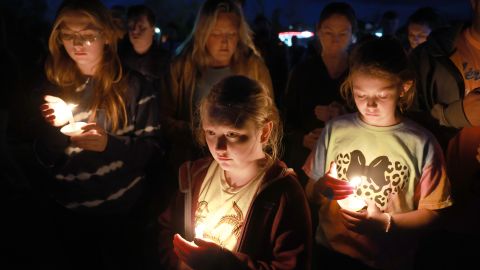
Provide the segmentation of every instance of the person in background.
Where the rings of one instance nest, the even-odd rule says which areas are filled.
[[[128,8],[127,15],[128,37],[129,41],[129,46],[126,46],[120,55],[123,65],[139,72],[143,75],[150,81],[159,85],[156,87],[162,87],[158,81],[164,79],[167,73],[170,59],[170,53],[162,48],[159,43],[155,41],[155,15],[151,9],[144,5],[135,5]]]
[[[446,153],[447,171],[452,184],[452,192],[455,203],[445,218],[445,231],[440,234],[436,241],[431,243],[431,258],[441,257],[447,259],[451,266],[457,267],[461,263],[466,266],[470,263],[477,261],[477,255],[468,248],[480,239],[478,228],[480,221],[480,190],[475,187],[479,179],[480,165],[476,160],[477,150],[476,146],[480,145],[480,96],[478,90],[480,86],[479,76],[480,72],[480,0],[471,0],[472,21],[440,29],[431,33],[427,41],[412,51],[410,55],[412,65],[416,72],[417,82],[416,86],[417,100],[417,109],[412,117],[430,129],[437,137]],[[445,249],[438,247],[440,243],[453,248]],[[439,266],[445,267],[447,262],[443,261]]]
[[[49,39],[49,56],[44,66],[48,81],[41,87],[42,95],[56,96],[71,104],[76,104],[71,121],[87,122],[77,135],[66,136],[59,129],[69,122],[62,120],[61,111],[57,109],[56,100],[45,96],[45,101],[39,101],[39,120],[35,129],[37,136],[34,149],[39,163],[45,167],[50,176],[44,186],[52,200],[54,217],[62,247],[57,259],[65,259],[62,269],[92,269],[135,268],[142,265],[141,255],[142,246],[138,241],[141,237],[142,224],[137,224],[138,220],[135,214],[136,207],[142,199],[145,185],[145,168],[151,156],[161,149],[159,139],[160,125],[158,107],[155,94],[141,75],[133,71],[123,70],[117,52],[117,42],[121,35],[108,10],[99,0],[65,0],[59,7]]]
[[[433,135],[401,114],[412,104],[414,96],[412,89],[414,74],[408,67],[407,56],[400,42],[392,38],[383,38],[366,41],[358,45],[351,54],[350,72],[341,89],[342,96],[357,108],[358,112],[341,116],[328,122],[304,166],[304,170],[309,177],[305,190],[310,201],[319,205],[319,224],[315,238],[318,249],[314,257],[318,259],[318,269],[413,269],[416,241],[420,234],[433,229],[444,209],[452,205],[449,182],[442,150]],[[365,203],[365,207],[350,208],[347,201],[356,199]]]
[[[320,135],[321,130],[326,122],[344,112],[344,102],[340,94],[340,86],[348,73],[348,51],[353,39],[353,35],[357,28],[357,20],[353,9],[349,4],[341,2],[334,2],[327,5],[321,12],[317,26],[317,34],[322,48],[321,53],[307,59],[292,70],[288,81],[286,93],[286,143],[285,159],[299,174],[300,179],[304,184],[307,179],[303,174],[301,168],[307,156],[313,148],[316,141]]]
[[[398,13],[396,11],[392,10],[388,10],[383,13],[380,22],[380,28],[382,35],[382,36],[391,37],[396,37],[398,28],[399,28],[399,22],[400,22]]]
[[[288,77],[287,48],[284,43],[279,40],[278,33],[273,32],[272,23],[263,15],[257,15],[254,20],[252,27],[254,38],[254,42],[255,46],[258,50],[263,58],[271,76],[274,92],[275,102],[282,115],[284,107],[285,89]]]
[[[195,118],[194,113],[198,107],[199,101],[207,95],[213,85],[222,79],[230,75],[244,75],[265,85],[269,92],[273,96],[272,84],[269,72],[253,43],[251,33],[241,8],[235,0],[206,0],[198,12],[193,30],[188,37],[180,47],[170,66],[169,87],[165,88],[166,92],[162,94],[162,103],[164,130],[171,147],[168,157],[175,176],[179,167],[184,161],[194,159],[205,154],[194,143],[192,134]]]
[[[199,119],[196,135],[200,143],[208,146],[210,156],[183,164],[179,172],[180,192],[170,207],[158,218],[161,227],[160,252],[166,269],[310,269],[311,249],[311,221],[305,195],[292,170],[278,159],[282,130],[280,116],[269,91],[265,86],[244,76],[232,76],[224,79],[214,86],[206,97],[200,101],[198,114]]]
[[[425,7],[417,10],[408,18],[407,27],[407,31],[409,46],[409,51],[413,50],[419,45],[425,42],[430,33],[443,25],[441,18],[432,7]]]
[[[113,20],[116,25],[121,32],[122,39],[125,35],[127,31],[126,18],[126,13],[127,9],[125,6],[121,5],[113,5],[110,9],[111,14],[113,18]]]

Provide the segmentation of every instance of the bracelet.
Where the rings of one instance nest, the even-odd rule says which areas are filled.
[[[383,213],[387,216],[388,220],[387,218],[387,223],[385,231],[387,234],[390,231],[392,222],[392,216],[388,213]]]

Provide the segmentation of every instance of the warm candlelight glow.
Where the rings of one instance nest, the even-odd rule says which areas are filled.
[[[58,97],[47,95],[44,98],[50,108],[53,109],[55,118],[54,121],[54,126],[64,126],[60,130],[64,135],[71,136],[79,135],[83,132],[82,128],[87,124],[84,122],[75,122],[72,111],[77,105],[73,104],[66,103],[65,101]],[[68,125],[64,125],[68,123]]]
[[[366,202],[362,198],[357,196],[355,193],[356,190],[361,183],[362,181],[361,177],[357,176],[354,176],[349,182],[349,183],[355,190],[354,189],[354,194],[349,195],[348,197],[342,200],[338,200],[337,202],[341,208],[346,209],[350,211],[358,211],[362,209],[366,206]]]
[[[201,223],[200,225],[199,223],[195,229],[195,238],[203,238],[204,236],[205,224]]]
[[[44,98],[50,108],[53,109],[55,118],[54,122],[54,126],[62,126],[68,123],[72,123],[75,122],[73,117],[72,110],[73,108],[77,106],[78,105],[72,104],[68,104],[60,98],[53,96],[48,95]]]
[[[82,122],[73,122],[61,128],[60,131],[64,134],[68,136],[74,136],[79,135],[84,132],[83,131],[82,127],[83,127],[88,123]]]

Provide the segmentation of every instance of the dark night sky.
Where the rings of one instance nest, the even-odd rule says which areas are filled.
[[[385,10],[395,10],[400,16],[400,21],[402,25],[408,16],[417,8],[425,6],[432,6],[445,18],[451,20],[467,20],[470,16],[470,8],[469,0],[342,0],[351,4],[357,12],[357,16],[361,20],[376,23]],[[270,18],[276,9],[280,14],[280,22],[283,27],[293,24],[300,24],[310,28],[314,26],[316,20],[322,8],[330,1],[326,0],[247,0],[244,8],[248,20],[252,21],[256,14],[263,13]],[[152,7],[156,11],[160,26],[169,22],[174,21],[180,25],[185,24],[194,17],[199,6],[203,0],[102,0],[109,7],[116,5],[128,6],[134,4],[144,3]],[[17,7],[23,5],[24,9],[32,4],[37,5],[43,1],[36,0],[1,0],[2,4],[9,4]],[[56,9],[62,0],[42,0],[48,4],[47,13],[45,17],[50,20],[53,18]]]

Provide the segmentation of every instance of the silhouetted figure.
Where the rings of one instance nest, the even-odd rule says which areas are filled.
[[[286,84],[288,76],[287,49],[284,43],[279,40],[278,33],[274,33],[272,27],[271,23],[264,15],[258,15],[253,22],[252,29],[254,33],[254,43],[263,58],[271,76],[276,105],[282,113],[284,106],[284,102],[283,100],[285,93]]]

